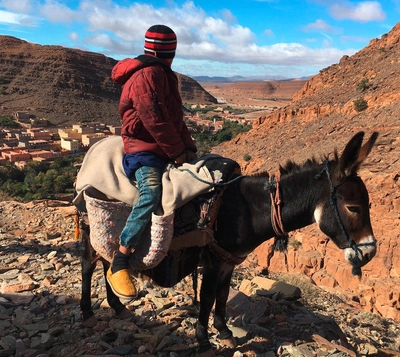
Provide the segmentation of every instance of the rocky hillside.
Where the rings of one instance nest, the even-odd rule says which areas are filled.
[[[91,294],[94,316],[83,322],[79,304],[82,282],[80,263],[81,245],[74,238],[74,208],[63,201],[36,201],[25,204],[10,201],[1,203],[0,212],[0,342],[0,356],[42,356],[71,357],[111,356],[196,357],[195,330],[199,307],[193,304],[194,292],[191,277],[187,277],[172,288],[162,288],[148,281],[136,281],[140,297],[127,304],[127,309],[116,315],[106,301],[105,281],[102,266],[98,263],[93,275]],[[392,357],[400,355],[400,323],[358,310],[356,302],[346,302],[339,294],[331,294],[313,285],[311,280],[299,275],[266,275],[267,271],[257,265],[257,258],[253,254],[235,270],[227,304],[228,325],[237,340],[238,347],[230,348],[220,343],[215,329],[211,328],[211,318],[209,332],[216,356],[227,357],[323,356],[328,357]]]
[[[278,170],[279,164],[284,164],[287,159],[293,159],[300,163],[313,156],[318,158],[325,154],[332,153],[334,149],[343,150],[345,143],[358,131],[365,130],[367,138],[374,130],[380,133],[377,143],[360,173],[370,193],[372,223],[378,243],[378,254],[363,270],[363,278],[359,281],[351,276],[350,267],[344,262],[342,253],[323,237],[314,225],[292,234],[292,238],[303,243],[299,250],[289,250],[285,258],[280,255],[269,256],[270,247],[268,242],[257,250],[260,265],[265,266],[274,271],[302,272],[311,277],[317,284],[336,291],[342,289],[359,302],[361,308],[400,320],[400,296],[398,290],[400,282],[400,254],[398,248],[400,237],[400,120],[400,83],[397,79],[400,75],[400,23],[380,39],[372,39],[368,46],[352,56],[344,56],[340,62],[322,70],[308,81],[294,96],[291,103],[266,117],[260,117],[251,131],[215,148],[214,152],[237,160],[246,174]],[[354,102],[361,99],[368,105],[365,110],[357,111]],[[243,161],[244,154],[252,156],[250,161]]]
[[[121,88],[113,83],[110,77],[111,70],[117,61],[101,54],[56,46],[43,46],[31,43],[9,36],[0,36],[0,45],[1,49],[0,58],[0,115],[11,114],[16,111],[23,111],[27,110],[38,117],[45,118],[54,124],[70,124],[82,121],[99,121],[104,123],[117,125],[120,121],[117,111],[117,107]],[[191,103],[217,103],[216,99],[207,92],[194,80],[182,74],[178,74],[181,94],[184,102]]]

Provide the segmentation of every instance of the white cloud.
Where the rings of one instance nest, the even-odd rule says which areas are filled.
[[[267,36],[268,37],[275,37],[275,36],[274,32],[270,29],[267,29],[263,31],[263,34]]]
[[[333,48],[313,49],[298,43],[278,43],[271,46],[258,47],[254,45],[242,49],[242,50],[235,58],[236,62],[241,62],[244,55],[246,58],[246,62],[249,63],[267,64],[281,66],[287,65],[308,66],[325,66],[336,62],[345,54],[350,55],[356,52],[355,50],[351,50],[343,51]]]
[[[155,8],[149,5],[134,3],[128,7],[119,6],[112,3],[97,1],[94,5],[92,1],[84,0],[81,4],[80,8],[93,34],[84,39],[85,46],[90,47],[91,45],[105,49],[102,53],[107,53],[112,56],[135,55],[142,53],[143,49],[144,34],[150,24],[162,23],[171,27],[177,34],[178,39],[177,58],[189,60],[204,61],[214,61],[228,63],[245,63],[280,66],[292,65],[321,66],[326,66],[338,61],[345,54],[350,55],[356,52],[352,50],[343,51],[333,48],[313,49],[298,43],[279,43],[272,46],[260,46],[256,44],[256,36],[250,29],[231,22],[234,18],[227,16],[229,23],[223,19],[210,16],[200,8],[196,7],[192,1],[185,2],[182,7],[166,8]],[[328,32],[339,32],[321,20],[309,26]],[[272,31],[265,33],[273,35]],[[325,47],[330,43],[325,41]],[[229,15],[229,11],[224,14]]]
[[[237,21],[236,17],[234,16],[230,10],[225,9],[221,11],[222,17],[227,23],[233,24],[231,23],[236,23]]]
[[[32,9],[32,1],[30,0],[1,0],[0,2],[0,6],[1,6],[10,11],[16,12],[19,13],[28,13],[33,10]]]
[[[72,32],[71,33],[70,32],[68,36],[74,43],[75,41],[75,43],[79,41],[79,34],[76,32]]]
[[[77,19],[77,14],[72,10],[65,5],[53,0],[46,0],[44,4],[40,6],[40,13],[48,20],[53,23],[64,22],[71,22]]]
[[[130,42],[123,42],[117,41],[106,34],[98,34],[89,37],[85,39],[86,42],[90,42],[90,45],[106,49],[103,51],[103,53],[110,56],[114,53],[123,53],[131,56],[135,56],[143,52],[143,44],[139,46]]]
[[[22,14],[18,14],[13,12],[0,10],[0,23],[10,24],[10,25],[31,26],[35,26],[39,20],[39,19],[33,17],[28,15]]]
[[[330,13],[334,18],[339,20],[348,19],[361,22],[377,21],[381,21],[385,19],[386,15],[382,9],[380,3],[375,1],[365,1],[354,5],[349,2],[339,3],[330,6]]]
[[[17,14],[11,12],[5,11],[0,10],[0,21],[1,23],[16,24],[21,24],[21,16]]]
[[[336,34],[342,32],[342,30],[338,28],[329,25],[323,20],[319,19],[312,23],[307,25],[302,28],[306,32],[318,32],[322,31],[327,33]]]
[[[341,36],[340,38],[341,42],[345,43],[346,42],[355,42],[364,43],[368,43],[369,39],[361,37],[351,36]]]
[[[70,8],[67,1],[58,0],[0,0],[1,4],[21,1],[25,8],[30,4],[35,5],[43,17],[54,23],[68,23],[71,27],[68,37],[77,46],[86,50],[94,50],[115,58],[138,55],[143,53],[144,34],[148,27],[154,24],[161,23],[168,25],[178,34],[177,63],[186,59],[187,68],[180,73],[188,73],[189,66],[196,67],[199,62],[207,69],[206,63],[223,64],[233,71],[242,66],[248,68],[252,66],[265,68],[273,66],[281,68],[305,66],[312,67],[327,66],[338,61],[344,55],[351,55],[357,51],[350,49],[344,51],[331,47],[332,39],[326,34],[341,33],[340,29],[331,26],[321,19],[307,25],[302,29],[313,32],[319,32],[328,39],[322,49],[314,49],[299,43],[280,43],[270,46],[261,46],[251,28],[240,25],[229,10],[222,10],[217,16],[212,16],[189,0],[180,7],[173,2],[166,2],[166,7],[155,7],[144,3],[132,2],[120,2],[128,6],[118,5],[114,0],[80,0],[77,8]],[[350,9],[359,14],[368,10],[368,4],[375,4],[372,8],[377,9],[377,2],[363,2],[352,8],[347,2],[331,9],[342,16],[350,16]],[[24,23],[27,19],[13,11],[0,11],[0,22],[16,25]],[[275,35],[271,29],[265,29],[262,37]],[[32,17],[31,21],[40,19]],[[83,25],[83,32],[79,31]]]

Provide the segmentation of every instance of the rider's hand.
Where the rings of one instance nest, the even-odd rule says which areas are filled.
[[[186,162],[186,154],[185,152],[181,154],[181,155],[174,159],[174,164],[178,166],[181,165]]]
[[[191,162],[197,159],[197,157],[196,153],[191,150],[185,150],[186,156],[186,162],[190,163]]]

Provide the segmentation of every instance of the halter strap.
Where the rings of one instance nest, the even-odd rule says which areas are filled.
[[[340,227],[342,232],[348,243],[347,246],[338,247],[343,250],[348,248],[352,248],[355,253],[354,257],[349,259],[353,266],[352,272],[354,276],[355,275],[361,276],[361,261],[359,257],[359,252],[362,257],[362,252],[360,247],[365,246],[376,246],[376,240],[366,243],[355,243],[349,236],[345,228],[339,213],[336,196],[336,189],[347,182],[351,179],[357,177],[357,174],[351,175],[341,182],[335,185],[331,179],[331,175],[329,169],[329,161],[325,159],[321,172],[314,176],[315,179],[321,179],[322,174],[325,172],[327,176],[328,181],[330,188],[330,204],[334,207],[335,215]]]

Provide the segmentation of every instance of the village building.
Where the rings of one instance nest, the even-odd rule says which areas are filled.
[[[20,149],[16,150],[2,151],[2,156],[12,162],[21,161],[29,161],[31,157],[29,152],[27,150],[22,150]]]
[[[79,152],[80,146],[81,146],[81,142],[79,139],[65,138],[61,138],[61,149],[74,153]]]
[[[80,140],[82,136],[82,132],[80,132],[76,129],[72,128],[61,128],[63,129],[58,129],[58,133],[61,139],[61,142],[63,139]]]
[[[58,128],[56,132],[50,132],[44,128],[45,119],[39,119],[27,112],[19,111],[14,114],[15,120],[23,126],[23,129],[19,128],[10,128],[0,130],[0,163],[7,161],[18,163],[17,166],[22,167],[30,160],[42,161],[51,160],[55,157],[62,154],[84,152],[95,143],[110,135],[121,135],[121,126],[114,126],[96,122],[90,122],[74,124],[70,127],[64,128]],[[188,127],[198,131],[201,126],[210,133],[214,134],[223,129],[224,120],[233,120],[248,124],[248,120],[240,119],[222,107],[218,107],[212,111],[223,113],[224,119],[219,121],[215,118],[212,120],[204,118],[198,112],[194,115],[185,115]],[[193,108],[207,109],[207,105],[193,105]]]
[[[103,133],[95,133],[97,134],[92,134],[82,135],[82,136],[81,140],[82,146],[91,146],[95,143],[105,138],[107,136]]]
[[[27,133],[30,134],[31,138],[43,140],[51,140],[51,133],[41,128],[29,128],[28,130],[27,128]]]

